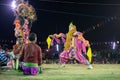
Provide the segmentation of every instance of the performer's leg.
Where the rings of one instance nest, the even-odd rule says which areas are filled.
[[[66,63],[68,60],[68,52],[67,51],[63,51],[60,55],[59,57],[60,59],[60,63],[65,64],[66,64]]]
[[[85,64],[88,65],[88,69],[93,69],[93,68],[89,61],[87,59]]]
[[[16,68],[15,66],[16,70],[18,70],[19,64],[19,59],[16,59]]]
[[[60,64],[62,64],[61,67],[65,67],[65,65],[68,60],[68,59],[63,58],[65,57],[60,57]]]
[[[90,63],[83,55],[84,54],[76,53],[76,60],[77,60],[81,63],[87,65],[88,65],[88,69],[93,69],[92,65]]]
[[[12,60],[12,68],[15,69],[15,60]]]

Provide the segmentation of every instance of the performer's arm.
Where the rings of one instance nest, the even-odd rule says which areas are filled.
[[[40,66],[42,63],[42,51],[40,47],[39,46],[38,55],[38,65]]]
[[[24,60],[24,46],[23,46],[20,52],[20,56],[19,54],[20,57],[19,60],[22,61]]]
[[[82,43],[82,50],[86,55],[86,47],[83,41]]]
[[[18,55],[22,47],[21,45],[17,47],[17,45],[14,45],[13,47],[13,51],[16,56],[17,53]]]

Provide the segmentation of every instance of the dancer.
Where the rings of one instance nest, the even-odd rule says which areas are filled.
[[[17,5],[13,11],[14,11],[16,17],[14,21],[15,29],[14,28],[15,33],[14,34],[17,40],[16,39],[16,43],[13,48],[14,50],[13,51],[16,56],[17,53],[18,55],[23,45],[19,45],[21,46],[17,45],[19,44],[18,38],[19,40],[19,37],[21,37],[23,41],[22,40],[22,44],[28,44],[28,35],[29,35],[31,30],[32,24],[36,19],[37,21],[37,18],[35,10],[32,5],[29,4],[28,1],[22,0],[14,0],[16,4]],[[18,69],[18,66],[19,62],[18,57],[16,57],[16,61],[17,61],[16,65],[16,69]]]
[[[86,42],[85,38],[84,38],[82,33],[77,31],[76,26],[71,23],[69,27],[69,32],[67,33],[66,42],[64,46],[64,50],[60,55],[60,61],[63,65],[61,66],[65,66],[66,62],[67,64],[68,59],[74,58],[81,63],[84,64],[88,65],[88,69],[92,69],[93,68],[89,61],[87,60],[85,56],[86,56],[86,48],[87,44],[84,42]]]
[[[63,50],[63,46],[65,42],[65,35],[62,33],[57,34],[49,35],[47,39],[46,39],[48,46],[49,52],[47,52],[51,54],[51,57],[53,54],[53,62],[54,60],[57,64],[59,61],[59,55]]]
[[[21,0],[14,0],[16,1],[16,5],[17,5],[14,10],[14,11],[16,18],[14,22],[15,27],[14,31],[15,29],[15,36],[17,39],[20,35],[21,36],[23,37],[23,41],[25,44],[28,43],[28,36],[31,30],[32,24],[37,18],[35,10],[32,5],[30,5],[27,1]]]
[[[77,32],[76,31],[76,26],[71,23],[70,23],[69,27],[69,31],[66,35],[66,41],[64,45],[64,49],[62,53],[60,55],[60,63],[62,63],[62,67],[63,65],[64,67],[67,62],[69,58],[69,53],[72,51],[70,49],[71,45],[71,41],[73,33]]]

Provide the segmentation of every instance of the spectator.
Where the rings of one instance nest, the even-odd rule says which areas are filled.
[[[3,45],[3,49],[0,44],[0,62],[1,66],[7,66],[8,62],[10,62],[10,56],[6,53],[8,50],[8,45],[4,44],[6,45]]]
[[[39,70],[39,67],[42,63],[42,52],[40,47],[36,44],[37,40],[37,35],[35,33],[31,33],[29,36],[29,40],[30,42],[29,43],[24,45],[22,49],[21,54],[20,60],[24,62],[22,65],[22,70],[23,68],[24,75],[36,75]]]

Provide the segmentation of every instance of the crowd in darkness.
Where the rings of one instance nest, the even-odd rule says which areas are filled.
[[[120,64],[120,49],[115,50],[108,48],[110,49],[96,49],[98,48],[94,49],[93,47],[92,52],[92,63],[97,64]],[[59,58],[59,53],[60,55],[61,50],[60,52],[52,53],[52,51],[47,50],[47,47],[45,47],[46,44],[42,45],[39,45],[42,47],[43,57],[43,61],[45,61],[47,63],[58,62]],[[10,50],[12,50],[12,46],[14,43],[10,44],[8,44]],[[57,53],[58,55],[56,55]]]
[[[95,64],[120,64],[120,49],[118,50],[113,51],[115,50],[93,50],[92,53],[92,62],[90,63]],[[48,63],[53,63],[57,61],[57,58],[55,58],[55,54],[54,53],[52,54],[45,50],[43,52],[43,59],[46,61],[48,61]]]
[[[100,50],[93,50],[93,56],[92,54],[93,58],[93,63],[97,63],[100,64],[98,63],[105,64],[120,64],[120,49],[116,50],[108,49],[104,49]]]

